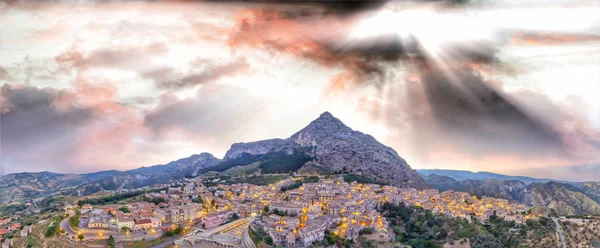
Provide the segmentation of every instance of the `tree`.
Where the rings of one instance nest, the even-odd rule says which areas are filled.
[[[79,225],[79,221],[80,223],[79,219],[80,217],[79,215],[75,215],[70,217],[69,218],[69,223],[71,227],[78,227]]]
[[[273,245],[273,239],[269,236],[267,236],[264,241],[265,241],[267,245]]]
[[[82,242],[84,238],[85,238],[83,234],[80,234],[76,237],[78,238],[80,242]]]
[[[125,206],[122,207],[118,209],[124,213],[130,213],[130,210]]]
[[[124,226],[120,229],[124,232],[126,232],[130,231],[130,228],[126,226]]]
[[[107,240],[107,245],[112,248],[116,247],[115,246],[115,240],[113,236],[111,234]]]
[[[212,199],[210,203],[212,206],[215,206],[216,202],[215,203],[215,199]]]
[[[270,210],[268,205],[265,205],[263,209],[263,213],[267,214],[267,212],[268,214]]]

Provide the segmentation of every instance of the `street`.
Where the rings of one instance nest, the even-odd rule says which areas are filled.
[[[154,234],[150,232],[146,234],[142,231],[129,232],[128,234],[123,232],[118,232],[113,230],[99,229],[93,229],[83,228],[78,231],[73,230],[70,226],[67,217],[60,222],[60,228],[66,231],[69,237],[76,236],[80,234],[84,235],[85,239],[89,239],[93,238],[98,239],[107,239],[111,234],[115,240],[126,239],[128,240],[137,238],[144,237],[148,240],[152,240],[161,237],[162,233],[158,227]]]
[[[561,227],[558,222],[557,218],[552,218],[556,226],[558,234],[559,234],[560,240],[562,244],[562,247],[565,248],[567,247],[564,239],[563,233]]]

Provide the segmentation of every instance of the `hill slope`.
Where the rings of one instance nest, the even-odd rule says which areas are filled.
[[[480,180],[468,180],[460,181],[444,176],[440,176],[435,174],[431,174],[423,178],[429,185],[441,191],[450,190],[466,192],[480,196],[486,196],[506,199],[522,203],[528,205],[541,205],[556,210],[558,214],[563,215],[588,214],[600,215],[600,202],[592,195],[570,184],[556,182],[534,183],[527,184],[518,180],[498,180],[494,179]]]
[[[323,171],[347,173],[359,173],[365,176],[400,187],[426,188],[427,186],[421,177],[391,148],[380,143],[372,136],[353,130],[329,113],[325,112],[307,126],[287,139],[275,139],[245,143],[239,143],[233,144],[225,156],[227,160],[216,166],[207,169],[204,171],[222,171],[232,167],[260,162],[263,172],[281,172],[296,171],[309,164]]]
[[[427,176],[433,174],[441,176],[446,176],[454,179],[459,181],[470,180],[485,180],[489,179],[504,180],[518,180],[527,183],[537,182],[542,183],[552,181],[567,182],[565,181],[550,179],[542,179],[523,176],[511,176],[488,172],[474,172],[462,170],[435,169],[417,169],[416,171],[423,176]]]
[[[147,186],[193,175],[202,169],[217,164],[220,160],[208,153],[202,153],[185,158],[162,165],[158,165],[125,171],[119,171],[113,170],[82,174],[64,174],[48,172],[26,173],[18,173],[6,175],[0,178],[0,203],[40,198],[46,197],[57,194],[80,195],[88,195],[103,190],[130,189]]]

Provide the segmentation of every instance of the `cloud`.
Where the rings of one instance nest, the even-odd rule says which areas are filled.
[[[251,65],[242,57],[230,62],[223,64],[219,64],[214,61],[208,60],[197,60],[190,63],[190,67],[191,67],[187,73],[182,73],[174,68],[164,67],[142,73],[142,77],[149,78],[153,80],[157,85],[160,88],[175,90],[200,85],[207,83],[216,81],[227,76],[230,76],[248,71]]]
[[[2,67],[0,67],[0,80],[4,79],[7,75],[7,73],[6,69],[5,69]]]
[[[189,138],[212,148],[218,147],[224,151],[235,141],[244,140],[247,131],[256,125],[255,120],[260,120],[264,109],[268,106],[269,100],[250,94],[242,88],[219,84],[209,84],[201,87],[197,92],[196,96],[181,99],[169,94],[162,96],[160,103],[156,108],[145,115],[144,124],[154,132],[157,138],[167,136],[172,132],[185,132]]]
[[[3,163],[9,167],[26,165],[30,168],[34,167],[48,169],[63,170],[62,166],[69,161],[65,161],[77,147],[77,129],[93,121],[93,115],[89,109],[77,107],[70,103],[65,96],[68,92],[48,88],[22,87],[7,84],[2,87],[3,108],[0,115],[1,121],[1,138]]]

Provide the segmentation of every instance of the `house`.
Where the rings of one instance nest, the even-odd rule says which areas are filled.
[[[98,216],[94,216],[90,218],[88,224],[88,228],[108,228],[108,222],[104,220],[104,218]]]
[[[172,223],[179,223],[192,220],[195,219],[197,211],[199,210],[199,206],[195,205],[190,205],[192,206],[180,206],[175,208],[171,208],[171,215],[170,213]]]
[[[8,219],[4,219],[0,220],[0,226],[3,225],[8,224],[12,219],[10,218],[6,218]]]
[[[13,239],[6,239],[2,244],[2,248],[11,248],[13,245]]]
[[[10,232],[7,228],[2,228],[4,229],[0,229],[0,236],[6,234]]]
[[[131,231],[134,227],[134,221],[133,217],[124,215],[120,215],[118,216],[117,217],[117,226],[118,230],[122,230],[123,227],[126,227],[130,229]]]
[[[298,214],[302,212],[304,207],[300,204],[289,202],[275,202],[270,204],[269,203],[269,207],[272,211],[276,209],[287,213],[288,214]]]
[[[312,244],[315,241],[319,241],[323,240],[324,236],[325,226],[324,224],[320,224],[315,221],[306,225],[305,227],[300,228],[298,232],[301,240],[302,240],[303,244],[308,245]]]
[[[25,226],[21,231],[20,233],[21,237],[27,237],[31,232],[31,226]]]
[[[217,214],[211,214],[204,216],[202,219],[202,224],[204,229],[210,229],[219,226],[223,221],[223,219]]]
[[[296,245],[295,246],[296,237],[293,232],[288,232],[286,235],[286,243],[287,247],[295,247]]]
[[[147,230],[152,228],[152,221],[149,219],[141,219],[143,220],[139,220],[134,223],[134,226],[133,230]]]
[[[13,223],[9,225],[8,228],[9,231],[18,230],[21,228],[21,224],[19,223]]]

